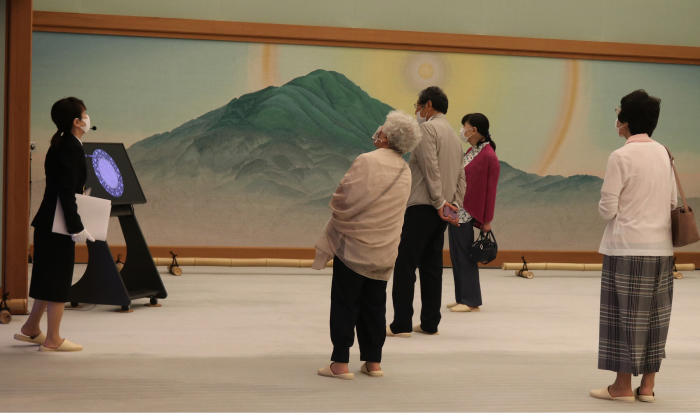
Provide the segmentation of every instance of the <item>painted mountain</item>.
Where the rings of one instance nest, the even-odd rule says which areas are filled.
[[[357,155],[374,149],[370,137],[392,108],[370,96],[340,73],[318,70],[278,87],[271,87],[242,96],[171,131],[150,137],[131,146],[128,151],[149,202],[136,208],[144,232],[151,245],[250,246],[312,247],[330,215],[328,202],[339,181]],[[605,225],[597,211],[602,179],[590,176],[539,176],[521,171],[502,161],[494,229],[501,249],[536,250],[597,250]],[[124,244],[115,221],[110,228],[110,244]],[[35,182],[33,201],[41,200],[42,182]],[[699,199],[690,202],[700,205]]]
[[[318,70],[278,87],[271,87],[236,98],[223,107],[212,111],[169,132],[150,137],[130,147],[128,151],[149,200],[143,209],[148,218],[147,228],[156,224],[163,236],[151,234],[151,244],[177,244],[264,246],[312,246],[329,215],[328,202],[339,181],[358,155],[374,148],[370,138],[392,108],[373,98],[344,76],[336,72]]]

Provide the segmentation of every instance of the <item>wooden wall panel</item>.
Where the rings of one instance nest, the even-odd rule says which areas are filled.
[[[700,47],[690,47],[547,39],[400,31],[272,24],[125,16],[35,11],[34,16],[34,31],[172,38],[295,44],[448,52],[607,60],[689,64],[700,64]]]
[[[292,259],[314,259],[316,251],[312,248],[287,248],[265,247],[177,246],[170,247],[166,246],[151,246],[150,250],[153,257],[170,257],[169,251],[172,251],[180,257],[217,258],[269,258]],[[504,250],[499,252],[497,258],[486,267],[500,267],[504,262],[515,263],[521,262],[521,256],[525,256],[528,262],[579,263],[602,263],[603,255],[593,251],[526,251]],[[700,269],[700,253],[680,252],[675,255],[679,263],[694,263]],[[88,258],[86,245],[77,245],[76,250],[76,263],[86,263]],[[109,246],[116,261],[118,253],[122,255],[121,262],[126,259],[126,245]],[[448,267],[452,266],[448,249],[443,254],[444,265]]]
[[[3,272],[6,284],[3,289],[10,293],[9,299],[28,299],[27,257],[29,218],[30,118],[32,36],[32,0],[10,0],[8,4],[8,33],[6,110],[5,149],[4,217]],[[26,309],[22,310],[13,309],[13,312],[26,313]]]

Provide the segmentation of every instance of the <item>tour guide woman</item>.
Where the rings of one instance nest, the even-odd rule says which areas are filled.
[[[46,188],[40,208],[32,223],[34,229],[34,261],[29,296],[35,299],[30,316],[15,339],[40,345],[39,351],[81,351],[83,347],[60,337],[59,330],[65,303],[69,301],[69,291],[71,287],[75,260],[75,243],[94,239],[84,228],[78,213],[75,194],[83,192],[87,176],[85,156],[80,138],[90,129],[90,121],[85,112],[86,108],[82,101],[73,97],[58,100],[51,108],[51,117],[58,129],[52,138],[45,162]],[[57,200],[61,203],[68,231],[72,235],[65,235],[52,232]],[[40,329],[40,322],[44,313],[48,308],[48,329],[45,335]]]
[[[385,124],[373,135],[374,145],[379,149],[361,155],[356,159],[341,181],[330,202],[332,215],[316,245],[317,253],[313,268],[322,270],[329,259],[334,258],[331,298],[330,333],[334,348],[330,365],[318,370],[319,375],[343,379],[354,379],[354,374],[348,371],[349,351],[354,341],[354,332],[356,326],[360,351],[360,359],[367,362],[361,366],[361,372],[373,377],[383,376],[380,366],[383,345],[386,337],[386,294],[387,282],[391,276],[397,256],[406,205],[411,191],[411,172],[402,155],[413,150],[421,139],[420,129],[416,120],[405,113],[393,111],[388,114]]]
[[[462,121],[463,127],[460,133],[461,139],[472,146],[466,153],[463,160],[464,171],[467,185],[463,205],[458,214],[460,222],[466,225],[449,227],[449,241],[455,287],[455,302],[446,305],[453,312],[477,312],[482,304],[478,263],[469,259],[469,249],[474,240],[474,226],[485,232],[490,231],[494,213],[497,188],[500,171],[500,164],[495,152],[496,146],[489,132],[489,121],[485,115],[478,113],[464,115]]]

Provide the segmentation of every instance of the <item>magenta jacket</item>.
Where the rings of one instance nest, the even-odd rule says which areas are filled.
[[[467,186],[465,195],[463,209],[475,219],[474,226],[480,228],[483,222],[489,222],[493,221],[498,181],[500,172],[500,166],[499,161],[491,145],[486,145],[479,153],[464,169]],[[472,151],[471,147],[467,152]]]

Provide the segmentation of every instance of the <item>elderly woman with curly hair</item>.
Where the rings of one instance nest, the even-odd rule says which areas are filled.
[[[377,150],[360,155],[343,177],[330,202],[332,215],[316,245],[317,251],[313,269],[321,270],[329,260],[334,258],[331,297],[330,333],[334,348],[329,366],[319,369],[318,375],[343,379],[353,379],[355,375],[348,370],[349,350],[354,342],[354,332],[356,328],[360,350],[360,359],[365,362],[360,371],[374,378],[383,376],[380,366],[382,351],[386,336],[386,289],[393,270],[398,251],[405,211],[411,188],[411,171],[401,155],[412,151],[422,138],[416,119],[402,112],[392,111],[388,115],[385,123],[372,137]]]

